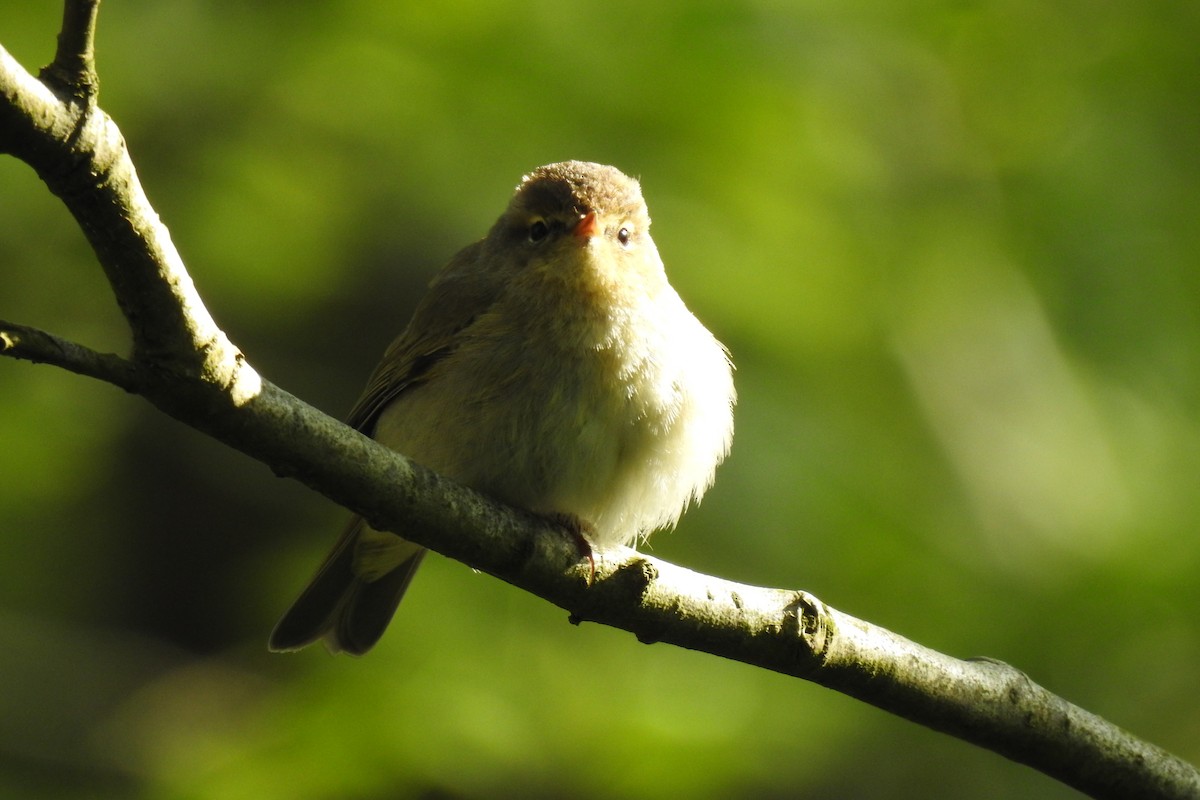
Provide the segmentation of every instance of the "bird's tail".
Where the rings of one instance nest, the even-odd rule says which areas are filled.
[[[426,549],[394,534],[372,530],[360,517],[354,517],[313,578],[277,624],[270,637],[269,646],[272,651],[294,651],[321,639],[332,653],[342,651],[357,655],[365,654],[379,640],[394,614],[425,553]]]

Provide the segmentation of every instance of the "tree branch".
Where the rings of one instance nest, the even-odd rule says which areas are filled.
[[[988,660],[963,661],[932,651],[879,627],[834,610],[806,592],[748,586],[701,575],[626,548],[599,551],[592,583],[572,541],[551,523],[497,503],[444,479],[352,430],[260,378],[210,317],[164,227],[145,197],[120,132],[94,101],[98,87],[91,56],[97,0],[68,1],[56,60],[35,80],[0,47],[0,149],[30,164],[76,218],[95,251],[134,336],[131,358],[102,354],[26,326],[0,321],[0,355],[50,364],[136,392],[167,413],[270,466],[277,474],[292,476],[383,529],[403,528],[415,541],[533,593],[569,611],[574,622],[593,621],[632,631],[642,642],[666,642],[810,680],[929,727],[975,743],[1040,770],[1094,797],[1186,798],[1200,796],[1200,775],[1194,767],[1046,691],[1011,666]]]
[[[82,375],[108,382],[135,394],[139,389],[138,372],[132,363],[117,355],[100,353],[83,346],[31,327],[0,320],[0,354],[35,363],[46,363]]]
[[[94,35],[100,0],[81,0],[64,3],[64,14],[54,61],[42,70],[39,77],[43,82],[52,87],[59,96],[68,95],[85,104],[94,104],[98,89],[98,82],[94,59]]]

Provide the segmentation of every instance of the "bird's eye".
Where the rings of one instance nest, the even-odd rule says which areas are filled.
[[[627,226],[622,226],[618,232],[617,237],[620,244],[627,247],[630,243],[633,235],[631,229]]]
[[[541,219],[536,219],[530,224],[528,234],[529,241],[533,243],[537,243],[545,239],[549,232],[549,227],[545,221]]]

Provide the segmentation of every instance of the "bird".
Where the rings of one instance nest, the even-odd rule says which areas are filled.
[[[431,281],[406,328],[387,349],[346,421],[349,425],[436,472],[502,502],[569,525],[593,548],[636,545],[656,530],[673,526],[688,507],[702,498],[731,447],[736,396],[730,353],[687,307],[669,282],[650,231],[650,219],[639,182],[608,165],[566,160],[537,168],[521,178],[506,209],[483,238],[459,251]],[[356,516],[270,635],[269,649],[292,652],[322,639],[330,653],[366,654],[383,635],[427,550],[396,531],[377,531]]]

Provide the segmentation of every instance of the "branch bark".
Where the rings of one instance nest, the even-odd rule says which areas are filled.
[[[58,366],[140,395],[165,412],[270,466],[279,475],[293,477],[383,529],[403,527],[421,544],[535,594],[569,611],[573,622],[597,622],[631,631],[643,642],[665,642],[804,678],[1029,765],[1095,798],[1200,798],[1200,773],[1189,764],[1048,692],[1013,667],[989,659],[961,660],[925,648],[884,629],[835,610],[804,591],[747,586],[696,573],[625,548],[597,552],[594,581],[571,539],[545,520],[499,504],[442,478],[358,433],[260,378],[209,315],[164,227],[145,196],[118,126],[96,105],[98,83],[91,54],[98,0],[67,0],[56,59],[34,79],[0,46],[0,150],[27,162],[68,208],[89,239],[132,332],[131,356],[104,354],[26,326],[0,320],[0,355]]]

